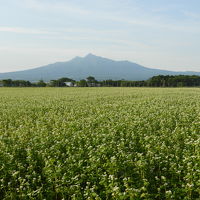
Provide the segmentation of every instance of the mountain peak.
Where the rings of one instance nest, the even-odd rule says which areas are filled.
[[[109,79],[118,80],[124,79],[127,80],[146,80],[153,76],[160,75],[174,75],[181,74],[186,75],[184,74],[200,75],[200,72],[177,72],[147,68],[132,62],[124,61],[117,61],[106,58],[89,53],[89,54],[84,57],[77,57],[67,62],[59,62],[41,67],[28,70],[8,73],[0,73],[0,79],[26,80],[33,81],[37,81],[42,79],[46,81],[58,79],[62,77],[68,77],[76,80],[80,80],[85,78],[89,76],[94,76],[98,80],[105,80]]]
[[[91,53],[88,54],[84,57],[86,58],[90,58],[99,57]]]
[[[84,61],[82,60],[91,61],[95,61],[105,59],[99,56],[97,56],[91,53],[90,53],[88,54],[84,57],[81,57],[77,56],[71,60],[74,61],[82,61],[80,60]]]
[[[90,53],[88,54],[84,57],[82,57],[86,60],[91,61],[100,61],[98,62],[107,61],[114,61],[112,60],[104,57],[93,55],[95,54]]]

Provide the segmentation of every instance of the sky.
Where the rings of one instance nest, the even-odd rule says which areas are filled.
[[[143,65],[147,67],[177,71],[200,71],[200,0],[0,0],[0,73],[28,69],[33,68],[60,61],[67,61],[77,56],[84,56],[90,53],[100,56],[110,58],[116,60],[128,60]]]

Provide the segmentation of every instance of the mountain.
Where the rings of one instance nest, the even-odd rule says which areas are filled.
[[[47,81],[60,78],[65,77],[71,78],[77,80],[84,79],[89,76],[94,76],[98,80],[112,79],[115,80],[125,79],[126,80],[146,80],[153,76],[158,75],[177,75],[181,74],[186,75],[200,75],[200,72],[176,72],[164,70],[155,69],[147,68],[138,64],[132,62],[126,61],[115,61],[110,59],[104,58],[90,54],[86,55],[88,56],[82,57],[77,57],[67,62],[59,62],[36,68],[22,71],[4,73],[0,73],[0,79],[26,80],[33,81],[43,80]]]

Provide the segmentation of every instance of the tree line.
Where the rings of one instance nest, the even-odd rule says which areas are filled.
[[[10,79],[2,80],[0,81],[0,85],[6,87],[68,87],[74,86],[81,87],[196,87],[200,86],[200,76],[192,75],[157,75],[159,76],[154,76],[151,78],[145,81],[139,81],[117,80],[106,80],[100,81],[96,80],[93,76],[90,76],[85,79],[78,81],[68,78],[61,78],[56,80],[52,80],[49,82],[45,82],[41,80],[37,82],[33,82],[22,80],[14,80]]]

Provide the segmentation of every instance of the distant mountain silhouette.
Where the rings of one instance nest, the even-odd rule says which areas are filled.
[[[116,61],[109,59],[93,55],[94,54],[89,54],[84,57],[77,57],[67,62],[59,62],[36,68],[22,71],[4,73],[0,73],[0,79],[5,79],[22,80],[37,81],[41,79],[47,81],[60,78],[65,77],[71,78],[77,80],[84,79],[89,76],[94,76],[98,80],[104,80],[109,79],[118,80],[122,79],[129,80],[146,80],[153,76],[158,75],[177,75],[181,74],[186,75],[200,75],[200,72],[176,72],[164,70],[155,69],[147,68],[138,64],[132,62],[126,61]]]

